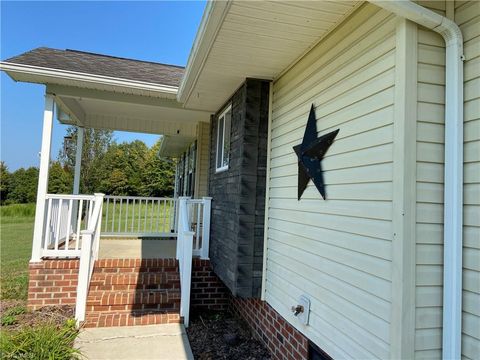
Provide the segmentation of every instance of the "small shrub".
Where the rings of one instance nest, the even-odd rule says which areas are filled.
[[[24,327],[19,330],[13,331],[2,331],[0,334],[0,358],[8,360],[20,359],[31,360],[68,360],[80,358],[80,353],[77,349],[73,348],[73,343],[79,331],[75,327],[75,321],[67,321],[63,326],[59,327],[51,323],[47,323],[33,327]]]
[[[17,316],[22,314],[26,312],[26,308],[23,306],[17,306],[10,308],[3,313],[1,317],[1,325],[4,326],[8,326],[13,325],[17,323]]]

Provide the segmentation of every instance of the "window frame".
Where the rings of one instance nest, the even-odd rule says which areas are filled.
[[[226,130],[225,121],[225,116],[230,110],[230,130],[231,132],[232,113],[231,115],[232,109],[232,105],[230,104],[224,109],[218,117],[216,126],[217,126],[216,152],[215,165],[216,173],[225,171],[229,169],[230,156],[228,156],[228,160],[226,165],[221,165],[223,166],[218,167],[219,159],[221,159],[221,164],[223,164],[225,160],[224,156],[225,156],[224,152],[225,146],[225,128]],[[222,142],[220,145],[220,121],[223,121],[222,131],[223,129],[222,138]],[[221,156],[221,158],[218,157]],[[230,140],[230,135],[229,138]]]

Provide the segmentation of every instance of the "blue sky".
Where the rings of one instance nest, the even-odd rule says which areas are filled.
[[[205,1],[110,2],[12,2],[0,1],[1,18],[0,59],[4,60],[37,47],[44,46],[60,49],[66,48],[177,65],[185,65],[205,6]],[[20,167],[38,166],[44,103],[44,86],[37,84],[16,83],[1,71],[0,148],[0,157],[12,171]],[[56,158],[62,142],[66,127],[55,121],[53,135],[52,158]],[[117,141],[129,141],[139,138],[151,146],[159,136],[129,133],[114,133]]]

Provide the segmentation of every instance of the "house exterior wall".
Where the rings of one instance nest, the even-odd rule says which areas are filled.
[[[214,270],[235,296],[250,297],[260,296],[263,256],[263,244],[266,154],[269,82],[261,80],[247,79],[230,100],[212,119],[211,128],[209,194],[212,198],[211,234],[210,241],[210,256]],[[232,113],[229,167],[226,171],[216,172],[217,132],[217,118],[230,103],[232,107]]]
[[[415,230],[416,246],[415,253],[416,265],[415,294],[416,298],[415,309],[415,358],[441,358],[442,346],[443,251],[443,213],[444,145],[445,61],[445,42],[439,34],[419,26],[417,26],[417,115],[416,138],[416,221]],[[439,13],[445,16],[445,2],[426,2],[421,5]]]
[[[271,134],[268,228],[265,299],[276,311],[333,358],[390,358],[390,327],[392,300],[392,204],[395,74],[396,46],[396,18],[371,4],[362,7],[274,83]],[[312,103],[316,106],[317,129],[321,135],[338,128],[340,132],[323,161],[324,177],[327,187],[327,201],[323,200],[311,182],[299,202],[297,200],[297,159],[291,147],[301,143],[309,111]],[[309,326],[302,326],[289,310],[303,293],[312,301]]]
[[[442,349],[444,112],[445,93],[445,44],[440,35],[367,4],[363,6],[274,82],[268,189],[268,219],[266,253],[265,300],[285,319],[334,358],[398,358],[440,358]],[[465,60],[464,236],[463,277],[462,358],[475,358],[480,352],[480,144],[480,64],[479,60],[480,28],[480,2],[423,2],[419,4],[456,20],[464,33]],[[340,132],[323,161],[328,201],[323,201],[311,182],[301,200],[297,202],[297,159],[291,147],[301,142],[311,103],[316,106],[317,126],[320,135],[339,128]],[[312,302],[310,324],[302,326],[289,311],[300,295],[307,295]]]

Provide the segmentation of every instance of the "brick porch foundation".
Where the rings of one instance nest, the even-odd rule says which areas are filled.
[[[45,261],[34,263],[29,263],[28,305],[28,309],[35,310],[45,306],[75,305],[78,276],[79,260],[43,260]]]
[[[255,337],[265,344],[274,359],[302,360],[308,358],[308,339],[294,328],[268,304],[258,299],[245,299],[231,296],[230,292],[214,273],[209,260],[193,259],[192,271],[191,310],[204,309],[224,311],[229,309],[245,320],[251,329]],[[28,307],[33,310],[46,306],[58,305],[75,305],[78,274],[79,260],[47,260],[37,263],[30,263],[29,268],[30,276],[28,294]],[[136,319],[133,324],[164,323],[171,319],[155,319],[163,314],[152,314],[148,318]],[[112,319],[102,326],[117,325],[115,316],[110,314]],[[109,266],[124,268],[126,264],[114,263]],[[104,286],[106,291],[111,284],[96,284],[96,286]],[[128,318],[123,325],[130,325]],[[132,270],[137,266],[132,264]],[[172,265],[176,261],[172,260]],[[122,273],[128,269],[123,269]],[[124,290],[129,290],[128,286]],[[115,260],[119,262],[123,260]]]

